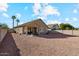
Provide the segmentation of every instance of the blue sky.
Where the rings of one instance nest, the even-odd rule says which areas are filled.
[[[8,24],[9,27],[12,27],[12,21],[11,16],[14,15],[20,20],[20,23],[18,24],[22,24],[36,19],[40,18],[47,24],[52,24],[59,23],[57,24],[64,23],[69,23],[73,25],[75,27],[79,27],[79,4],[75,3],[5,3],[1,4],[0,2],[0,23],[4,23]],[[16,23],[15,21],[15,25],[16,27]]]

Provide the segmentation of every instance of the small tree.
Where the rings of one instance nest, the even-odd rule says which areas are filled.
[[[66,23],[67,24],[62,23],[61,25],[60,23],[60,28],[62,31],[63,33],[63,30],[72,30],[72,34],[73,36],[73,31],[74,27],[70,24]]]
[[[60,31],[61,29],[63,34],[64,27],[64,23],[61,23],[60,26]]]
[[[71,30],[75,28],[70,24],[66,23],[67,24],[62,23],[61,25],[60,23],[60,29],[65,30]]]

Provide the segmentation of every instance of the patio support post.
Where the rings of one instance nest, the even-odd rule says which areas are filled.
[[[72,34],[73,36],[73,32],[74,28],[72,26]]]

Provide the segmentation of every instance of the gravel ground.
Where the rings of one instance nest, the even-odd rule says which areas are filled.
[[[12,33],[12,35],[13,39],[16,45],[16,47],[13,47],[12,48],[16,48],[17,47],[18,48],[11,51],[13,51],[17,50],[16,51],[19,49],[18,53],[20,54],[18,55],[25,56],[77,56],[78,55],[79,57],[79,37],[75,35],[64,34],[56,32],[52,32],[54,33],[51,33],[47,35],[38,35],[40,36],[27,35],[21,34],[23,35]],[[11,52],[14,53],[12,55],[16,54],[17,55],[19,54]],[[10,49],[11,47],[9,45]],[[10,44],[10,42],[8,43]],[[12,44],[10,45],[12,46]]]
[[[79,35],[78,36],[77,34],[79,34],[79,33],[79,32],[75,31],[77,32],[74,31],[75,34],[76,32],[76,35],[71,35],[69,35],[69,31],[65,31],[63,32],[65,33],[66,32],[66,34],[64,34],[61,33],[61,30],[59,34],[59,32],[50,32],[49,34],[45,35],[40,35],[36,36],[30,35],[26,35],[22,34],[22,35],[14,33],[10,33],[8,32],[1,43],[0,44],[0,55],[2,56],[6,55],[7,56],[20,56],[18,55],[25,56],[79,56]]]

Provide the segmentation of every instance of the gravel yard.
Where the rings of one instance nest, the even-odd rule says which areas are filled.
[[[20,50],[20,54],[23,55],[31,55],[35,56],[38,55],[36,56],[41,55],[39,56],[44,55],[50,55],[48,56],[53,55],[79,55],[79,37],[77,36],[72,35],[68,35],[60,33],[51,33],[47,35],[33,36],[22,35],[16,34],[11,34],[15,37],[15,41],[17,45]]]
[[[39,35],[39,36],[33,36],[31,35],[31,36],[30,35],[24,35],[24,34],[20,35],[20,34],[15,34],[15,33],[13,33],[11,34],[12,35],[13,39],[14,40],[17,47],[18,48],[11,51],[16,51],[19,50],[15,55],[17,54],[17,55],[22,55],[22,56],[73,56],[74,54],[76,57],[77,55],[79,56],[79,36],[76,35],[63,34],[58,32],[57,33],[54,32],[54,33],[49,33],[48,35]],[[12,48],[16,48],[16,47],[12,47],[13,45],[10,42],[8,43],[10,48],[12,47]],[[8,42],[8,41],[5,40],[3,41],[3,44],[5,41]],[[0,49],[4,47],[0,47]],[[11,47],[10,47],[10,44],[11,44]],[[4,45],[1,45],[4,46]],[[66,32],[67,33],[67,31]],[[0,51],[2,51],[0,50]],[[18,53],[20,53],[18,54]],[[78,32],[77,32],[78,33]],[[12,52],[13,53],[13,52]],[[14,54],[13,55],[14,55]]]

